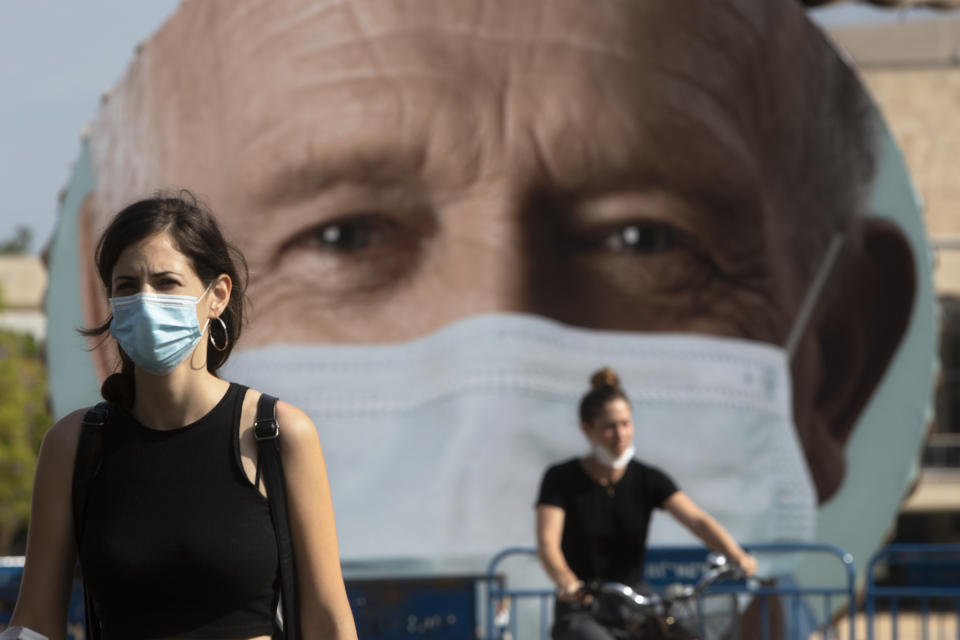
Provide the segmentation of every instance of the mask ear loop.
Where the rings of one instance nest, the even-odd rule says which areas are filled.
[[[218,346],[215,341],[213,336],[212,325],[209,335],[209,339],[211,344],[217,351],[222,352],[226,349],[229,344],[229,337],[225,323],[220,316],[214,318],[214,320],[220,323],[224,334],[224,342],[222,346]]]
[[[812,282],[804,298],[786,342],[785,349],[791,362],[800,341],[804,335],[806,327],[820,297],[845,241],[845,234],[838,233],[833,236]]]

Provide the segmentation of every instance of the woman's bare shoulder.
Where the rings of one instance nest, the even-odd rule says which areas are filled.
[[[307,438],[312,439],[316,439],[317,435],[316,429],[314,424],[307,414],[299,408],[283,401],[279,401],[277,405],[277,415],[278,423],[284,427],[287,433],[292,433],[293,437],[297,439]]]
[[[288,438],[297,441],[305,439],[316,439],[317,434],[314,424],[307,414],[298,407],[279,399],[276,406],[276,418],[284,439]],[[255,418],[257,405],[263,392],[250,388],[244,400],[244,412]],[[248,426],[252,428],[254,420],[250,420]]]
[[[276,406],[276,417],[281,435],[280,439],[282,451],[285,457],[289,455],[297,455],[304,452],[304,447],[311,447],[319,445],[318,434],[313,422],[305,412],[291,404],[279,399]],[[251,388],[247,392],[243,402],[243,412],[242,423],[240,428],[241,448],[245,439],[252,441],[254,437],[252,433],[257,411],[257,406],[262,392]]]

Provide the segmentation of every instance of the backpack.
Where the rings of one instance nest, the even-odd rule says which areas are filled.
[[[280,581],[279,602],[273,604],[282,617],[281,621],[274,620],[274,640],[300,640],[295,568],[287,511],[285,483],[280,452],[279,427],[276,418],[276,397],[261,393],[258,403],[254,431],[258,446],[256,486],[262,473],[266,487],[270,513],[277,541]],[[74,530],[78,551],[85,520],[87,493],[90,482],[100,468],[103,436],[113,405],[108,402],[100,402],[84,414],[74,465],[72,496]],[[85,637],[91,640],[100,640],[102,636],[92,597],[84,579],[83,590],[85,613]]]

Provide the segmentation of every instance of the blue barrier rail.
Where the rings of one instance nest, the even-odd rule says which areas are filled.
[[[757,544],[746,548],[758,558],[800,554],[807,558],[813,555],[822,556],[836,568],[834,581],[826,584],[798,586],[786,575],[773,584],[755,586],[744,583],[716,584],[704,593],[704,597],[748,597],[758,609],[759,630],[752,630],[765,640],[788,638],[792,640],[807,640],[811,633],[820,632],[822,637],[844,637],[854,640],[856,570],[851,554],[831,544]],[[527,546],[504,549],[491,560],[487,571],[486,638],[501,640],[508,635],[514,639],[549,638],[554,591],[550,589],[518,589],[509,587],[501,574],[505,561],[516,557],[535,558],[536,550]],[[701,547],[652,547],[648,550],[645,571],[645,580],[654,589],[662,589],[672,582],[693,583],[701,576],[707,551]],[[538,631],[520,633],[520,615],[513,615],[521,601],[534,601],[538,609]],[[733,638],[739,637],[739,617],[733,614]],[[776,629],[773,613],[775,607],[782,625]],[[842,621],[834,622],[838,610],[846,611]]]
[[[476,637],[480,621],[478,607],[482,586],[487,578],[481,575],[459,575],[455,576],[431,576],[346,578],[346,587],[359,638],[363,640],[403,640],[420,636],[428,637],[432,640],[462,640]],[[23,565],[23,557],[0,557],[0,632],[9,623],[19,589]],[[84,609],[80,582],[75,580],[67,620],[67,640],[84,640]]]
[[[879,638],[897,640],[901,637],[911,640],[927,640],[953,637],[960,640],[960,545],[899,545],[886,546],[871,557],[866,568],[866,589],[864,605],[868,640]]]
[[[752,587],[739,583],[713,585],[708,595],[752,600],[760,623],[752,631],[765,640],[855,639],[880,640],[960,640],[960,545],[890,545],[870,557],[860,584],[865,585],[863,605],[858,618],[855,565],[849,553],[832,545],[781,544],[747,546],[762,561],[764,555],[801,554],[805,562],[811,558],[828,563],[834,583],[798,586],[786,576],[774,584]],[[351,601],[363,639],[416,636],[504,639],[508,631],[515,640],[546,638],[552,621],[553,590],[544,588],[511,588],[504,562],[517,555],[535,563],[535,550],[526,546],[503,550],[492,559],[484,576],[452,576],[446,580],[384,579],[382,585],[348,584]],[[703,568],[705,549],[696,547],[652,547],[647,554],[646,579],[655,590],[673,582],[695,582]],[[0,630],[8,619],[19,586],[22,558],[0,558]],[[536,634],[520,628],[516,611],[521,601],[536,609]],[[71,603],[69,637],[82,637],[82,603],[76,596]],[[785,625],[776,629],[770,613],[777,606]],[[434,593],[442,588],[444,597],[454,597],[456,607]],[[386,588],[384,599],[373,598]]]

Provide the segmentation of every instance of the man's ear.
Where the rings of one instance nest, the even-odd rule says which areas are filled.
[[[80,208],[77,219],[78,260],[80,295],[82,306],[84,328],[90,329],[103,325],[109,317],[110,310],[103,286],[96,268],[94,253],[98,236],[97,222],[100,218],[97,214],[94,195],[90,194],[85,199]],[[106,335],[88,338],[88,346],[96,374],[101,382],[109,375],[118,370],[119,356],[115,343]]]
[[[826,288],[804,343],[793,362],[795,405],[799,431],[821,503],[830,498],[842,484],[845,468],[844,448],[861,413],[883,376],[903,337],[912,313],[916,288],[915,261],[908,240],[896,226],[878,218],[859,218],[850,226],[844,249]]]

